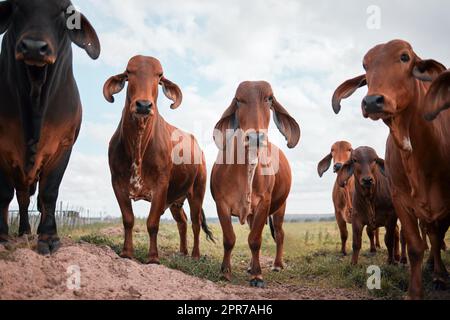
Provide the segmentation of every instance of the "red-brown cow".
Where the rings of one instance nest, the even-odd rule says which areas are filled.
[[[368,85],[368,93],[361,104],[364,117],[383,121],[390,129],[386,153],[386,170],[391,183],[393,201],[407,241],[411,272],[409,295],[411,299],[423,299],[422,266],[425,247],[419,231],[417,218],[426,223],[432,247],[432,261],[434,265],[434,273],[433,280],[436,287],[441,288],[446,284],[447,272],[441,258],[440,248],[450,223],[450,176],[449,163],[450,149],[445,143],[444,137],[448,136],[450,128],[450,114],[443,114],[433,122],[426,122],[423,115],[427,109],[425,98],[430,86],[428,81],[447,69],[441,64],[433,60],[423,60],[418,57],[409,43],[401,40],[395,40],[384,44],[378,45],[368,52],[363,63],[366,73],[342,84],[335,92],[332,103],[334,111],[338,113],[341,108],[341,100],[350,96],[360,87]]]
[[[342,188],[336,179],[334,186],[332,196],[335,212],[336,220],[340,231],[341,241],[341,251],[344,256],[347,256],[346,244],[348,237],[347,224],[352,224],[352,201],[354,189],[354,178],[352,175]],[[331,151],[324,159],[319,162],[318,167],[318,173],[320,177],[330,168],[332,160],[334,165],[333,168],[334,173],[338,173],[344,164],[349,161],[353,150],[352,145],[346,141],[340,141],[333,144]],[[367,231],[371,246],[370,252],[376,252],[377,248],[381,248],[379,237],[379,232],[378,228],[374,233],[369,227]]]
[[[160,116],[157,106],[159,84],[166,96],[173,101],[172,109],[178,108],[182,101],[182,93],[178,86],[164,77],[162,66],[158,60],[150,57],[136,56],[130,60],[124,73],[112,77],[104,84],[104,95],[107,101],[114,102],[113,95],[121,91],[128,81],[127,95],[122,118],[117,130],[110,142],[109,157],[113,188],[122,212],[125,235],[124,247],[121,256],[125,258],[133,258],[133,243],[132,239],[134,220],[132,201],[144,200],[152,203],[147,223],[150,240],[149,263],[159,264],[157,241],[160,219],[168,207],[178,224],[180,236],[180,252],[185,255],[188,253],[186,236],[187,220],[183,207],[185,200],[189,201],[194,238],[193,258],[200,258],[199,237],[201,226],[209,238],[213,240],[211,232],[208,228],[202,206],[206,188],[206,165],[203,153],[192,135],[183,132],[169,124]]]
[[[241,224],[248,222],[250,229],[248,241],[252,254],[250,272],[252,277],[250,285],[256,287],[263,287],[264,283],[259,259],[262,239],[262,232],[269,217],[273,217],[273,226],[277,249],[273,270],[280,271],[283,267],[283,253],[284,233],[282,228],[286,207],[286,203],[291,187],[292,178],[289,163],[282,151],[268,141],[267,133],[270,120],[270,110],[272,110],[275,123],[288,142],[288,148],[294,148],[300,140],[300,127],[281,104],[275,98],[270,84],[266,82],[245,82],[240,85],[230,106],[225,112],[216,126],[215,141],[221,151],[212,172],[211,183],[211,191],[217,207],[219,217],[223,232],[224,255],[222,267],[222,272],[227,280],[231,280],[231,255],[236,239],[232,224],[232,216],[239,217]]]
[[[337,183],[342,187],[346,185],[351,177],[354,177],[355,189],[352,202],[353,204],[352,224],[353,234],[353,251],[352,264],[358,264],[358,258],[362,243],[362,233],[365,225],[372,235],[379,227],[386,227],[385,243],[388,250],[388,264],[394,264],[400,260],[399,247],[399,242],[400,238],[397,225],[397,217],[393,205],[388,181],[385,175],[384,160],[379,158],[375,150],[369,147],[360,147],[353,151],[350,160],[347,161],[338,173]]]

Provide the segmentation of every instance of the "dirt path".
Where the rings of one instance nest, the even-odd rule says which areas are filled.
[[[348,290],[332,289],[322,289],[291,287],[278,287],[256,290],[246,287],[222,285],[190,276],[163,266],[143,265],[133,261],[121,259],[109,247],[99,247],[88,244],[79,244],[67,243],[54,255],[50,257],[43,257],[35,253],[32,247],[26,243],[19,249],[12,247],[6,248],[0,245],[0,299],[105,299],[109,300],[120,299],[135,299],[158,300],[171,299],[200,300],[285,299],[293,299],[297,300],[310,299],[365,299],[368,298]],[[78,277],[73,274],[77,267],[81,270],[80,275],[81,284],[79,290],[68,289],[67,282],[72,285]]]

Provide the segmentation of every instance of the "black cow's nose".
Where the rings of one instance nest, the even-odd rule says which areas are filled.
[[[50,53],[50,48],[47,42],[44,41],[27,39],[23,39],[19,45],[18,50],[22,54],[27,57],[34,58],[42,58],[49,55]]]
[[[364,177],[363,179],[362,177],[362,182],[363,186],[369,187],[373,185],[374,181],[372,177]]]
[[[143,115],[149,115],[151,111],[151,109],[153,105],[150,101],[146,100],[140,100],[136,102],[136,110],[138,114]]]
[[[380,95],[375,95],[373,96],[366,96],[363,100],[363,106],[366,112],[369,113],[379,113],[383,111],[384,105],[384,97]]]
[[[337,173],[343,166],[344,165],[340,163],[336,163],[334,166],[334,173]]]

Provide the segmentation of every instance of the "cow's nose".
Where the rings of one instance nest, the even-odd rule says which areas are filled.
[[[366,187],[371,187],[373,185],[374,181],[375,180],[371,177],[363,177],[362,180],[362,185]]]
[[[23,39],[20,43],[18,49],[18,51],[24,55],[26,57],[32,58],[35,59],[39,59],[47,56],[50,55],[50,48],[47,42],[39,40],[25,39]]]
[[[343,166],[344,165],[340,163],[336,163],[334,166],[334,173],[337,173]]]
[[[136,112],[141,115],[149,115],[151,111],[151,109],[153,105],[150,101],[146,100],[140,100],[136,102]]]
[[[370,114],[371,113],[379,113],[383,111],[384,107],[384,97],[380,95],[375,95],[371,96],[366,96],[363,100],[363,106],[366,112]]]
[[[265,141],[266,137],[265,133],[261,132],[252,132],[247,134],[247,138],[248,144],[252,147],[259,147],[263,146]]]

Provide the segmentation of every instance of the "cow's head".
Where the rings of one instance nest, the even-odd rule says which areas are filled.
[[[42,68],[48,65],[54,64],[57,60],[60,53],[66,46],[66,36],[74,43],[85,50],[92,59],[97,59],[100,53],[100,44],[95,31],[85,16],[80,13],[76,12],[74,8],[69,0],[9,0],[0,2],[0,33],[8,32],[9,39],[13,40],[15,58],[32,68]]]
[[[450,70],[449,70],[438,77],[433,83],[427,95],[427,107],[429,108],[428,112],[425,116],[427,120],[431,121],[437,118],[441,112],[445,110],[450,108]]]
[[[227,130],[242,130],[246,145],[250,145],[259,147],[267,144],[268,139],[267,134],[270,121],[270,112],[272,109],[274,121],[280,131],[286,139],[289,148],[293,148],[298,144],[301,134],[300,128],[297,122],[292,118],[288,112],[277,100],[274,95],[270,84],[261,80],[260,82],[243,82],[238,88],[235,97],[230,106],[225,112],[215,127],[225,138]],[[215,141],[219,148],[223,149],[226,138],[221,141],[215,136]]]
[[[349,142],[345,141],[340,141],[333,144],[331,151],[324,159],[319,162],[318,167],[318,173],[321,178],[324,173],[328,170],[331,165],[331,161],[333,161],[334,165],[333,169],[335,173],[339,172],[343,166],[350,158],[353,150],[352,146]]]
[[[137,56],[130,59],[126,70],[124,73],[113,76],[107,80],[104,86],[103,91],[104,96],[107,101],[113,103],[114,99],[113,95],[120,92],[125,87],[126,81],[128,83],[126,107],[128,112],[136,119],[146,120],[157,114],[158,85],[161,85],[164,93],[173,103],[170,108],[175,109],[179,107],[182,101],[182,93],[179,87],[163,76],[163,69],[159,61],[151,57]]]
[[[370,50],[364,58],[363,65],[365,74],[345,82],[335,91],[332,102],[335,113],[339,113],[341,109],[341,100],[350,97],[359,87],[368,86],[368,93],[362,101],[362,110],[364,117],[374,120],[382,119],[390,128],[397,144],[400,148],[406,151],[412,151],[409,135],[409,124],[401,123],[401,116],[408,107],[413,105],[419,100],[418,81],[429,82],[445,70],[444,66],[437,61],[420,59],[413,50],[410,44],[401,40],[396,40],[379,45]]]
[[[360,147],[352,152],[350,160],[347,161],[338,173],[338,182],[341,187],[344,187],[350,177],[354,174],[355,180],[355,184],[362,192],[366,196],[373,196],[377,183],[377,170],[383,174],[385,174],[384,163],[383,159],[379,158],[375,150],[369,147]]]

